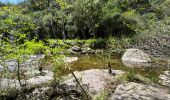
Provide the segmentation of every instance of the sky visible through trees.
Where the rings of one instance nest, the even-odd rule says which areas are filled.
[[[15,4],[23,1],[25,0],[0,0],[0,2],[7,3],[14,3]]]

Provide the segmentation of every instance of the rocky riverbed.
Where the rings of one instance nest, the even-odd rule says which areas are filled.
[[[74,57],[66,57],[62,59],[65,63],[67,63],[73,71],[78,81],[73,76],[73,74],[69,74],[66,72],[62,72],[64,73],[60,80],[54,80],[54,74],[52,70],[48,69],[42,69],[42,73],[38,68],[40,67],[38,65],[33,68],[27,70],[23,72],[27,77],[27,79],[21,79],[23,86],[21,87],[18,79],[1,78],[1,87],[6,88],[14,88],[20,90],[14,93],[13,99],[21,100],[25,99],[38,100],[36,99],[43,100],[83,100],[88,98],[95,99],[93,100],[104,98],[104,100],[128,100],[132,99],[143,100],[166,100],[170,99],[169,89],[168,89],[170,81],[169,77],[170,75],[168,69],[168,63],[163,66],[157,65],[159,66],[153,65],[152,59],[143,51],[136,49],[128,49],[124,56],[120,59],[119,57],[111,58],[109,61],[112,69],[109,69],[108,64],[107,66],[108,59],[103,56],[87,55],[80,56]],[[142,62],[146,64],[150,64],[150,66],[146,66],[142,65],[138,66],[136,65]],[[6,97],[11,97],[11,95],[0,95],[3,100]],[[127,65],[123,62],[130,62],[135,65]],[[80,86],[81,85],[86,92],[86,95]],[[158,81],[151,80],[156,77]],[[136,73],[130,72],[131,68]],[[149,77],[146,75],[154,75],[156,76]]]

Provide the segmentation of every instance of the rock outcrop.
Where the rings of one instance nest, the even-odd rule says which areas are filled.
[[[117,87],[115,91],[110,100],[170,100],[170,94],[167,93],[169,92],[165,90],[160,88],[147,85],[141,84],[130,82],[131,83],[122,84]]]
[[[114,75],[108,73],[107,70],[93,69],[90,70],[88,70],[80,72],[74,72],[76,77],[77,77],[79,81],[81,84],[85,89],[89,93],[94,97],[98,96],[103,90],[109,88],[109,89],[113,87],[111,86],[115,86],[111,83],[114,83],[116,79],[116,76],[125,73],[119,70],[112,70],[112,71]],[[77,83],[70,73],[70,78],[64,81],[64,84],[66,84],[70,87],[75,88],[75,90],[79,90],[78,86],[77,88]]]

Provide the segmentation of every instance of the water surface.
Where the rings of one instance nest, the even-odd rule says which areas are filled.
[[[108,57],[109,56],[103,55],[78,55],[79,59],[77,61],[70,63],[69,64],[69,65],[73,71],[81,71],[91,69],[108,69],[107,64],[109,62],[110,62],[112,69],[118,70],[122,70],[127,72],[133,70],[133,72],[149,78],[157,79],[159,75],[163,73],[163,72],[168,69],[164,66],[156,65],[154,63],[154,68],[152,64],[150,67],[146,67],[142,66],[144,67],[131,68],[124,65],[121,60],[121,57],[116,55],[112,55],[109,60]],[[68,74],[69,72],[66,68],[64,71],[64,74]]]

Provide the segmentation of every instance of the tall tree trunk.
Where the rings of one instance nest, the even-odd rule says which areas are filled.
[[[65,31],[64,18],[64,16],[62,16],[62,21],[63,25],[62,26],[62,30],[63,42],[65,42],[66,38]]]

